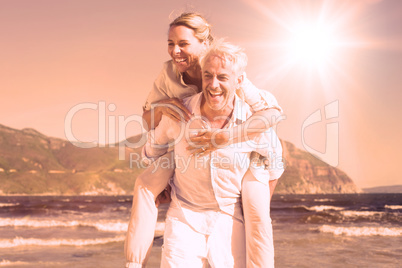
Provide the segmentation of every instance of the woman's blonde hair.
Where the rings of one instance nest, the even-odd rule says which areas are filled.
[[[172,22],[170,23],[169,28],[173,26],[177,26],[181,25],[189,28],[193,30],[195,34],[195,37],[201,42],[207,41],[208,43],[212,43],[214,39],[212,35],[211,34],[211,26],[203,16],[197,13],[191,12],[187,12],[189,13],[183,13]]]

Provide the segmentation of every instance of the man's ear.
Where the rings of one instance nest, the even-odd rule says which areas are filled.
[[[244,74],[243,74],[239,76],[238,75],[237,82],[238,87],[240,87],[244,80]]]
[[[208,49],[209,45],[210,45],[208,41],[206,40],[205,39],[202,43],[203,47],[204,50]]]

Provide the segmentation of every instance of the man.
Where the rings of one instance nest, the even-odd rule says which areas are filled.
[[[196,117],[187,124],[174,121],[167,117],[163,117],[157,128],[151,132],[144,150],[144,156],[150,159],[157,159],[166,153],[169,145],[174,145],[175,175],[172,182],[172,201],[167,215],[163,249],[162,254],[161,267],[203,267],[207,263],[213,267],[246,267],[246,241],[241,204],[242,179],[250,165],[250,152],[256,152],[266,158],[270,164],[268,170],[254,169],[254,172],[266,172],[266,181],[262,183],[256,180],[257,185],[267,184],[269,179],[273,186],[284,170],[281,162],[281,144],[272,129],[262,134],[256,134],[248,141],[234,144],[202,154],[200,149],[192,152],[189,148],[193,148],[190,137],[192,133],[206,125],[213,129],[223,129],[232,127],[242,123],[252,114],[249,108],[234,92],[240,89],[247,58],[240,48],[220,41],[210,47],[201,61],[203,89],[201,93],[185,99],[184,104]],[[270,241],[262,246],[272,247],[271,254],[262,258],[268,258],[273,267],[272,225],[265,230]],[[261,197],[261,202],[267,201],[266,197]],[[269,188],[266,194],[269,203]]]

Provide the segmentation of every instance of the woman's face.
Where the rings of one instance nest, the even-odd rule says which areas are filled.
[[[193,30],[185,26],[180,25],[178,26],[173,26],[169,29],[168,40],[168,52],[176,66],[179,72],[186,72],[190,70],[196,70],[199,68],[199,64],[198,60],[201,53],[205,50],[206,46],[206,42],[200,42],[195,36]]]

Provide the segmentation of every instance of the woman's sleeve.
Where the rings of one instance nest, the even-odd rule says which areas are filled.
[[[166,63],[163,70],[160,73],[156,79],[150,92],[149,93],[144,106],[143,105],[143,110],[150,110],[151,108],[151,104],[152,104],[161,100],[168,99],[169,99],[169,97],[167,93],[166,80]]]
[[[154,161],[164,154],[168,151],[170,147],[174,145],[176,137],[181,129],[178,122],[176,122],[169,118],[163,115],[159,125],[155,129],[148,132],[148,138],[146,143],[142,150],[143,161],[150,163]]]
[[[244,74],[244,79],[242,85],[243,92],[246,103],[249,104],[252,109],[256,112],[267,109],[272,109],[270,108],[278,109],[282,114],[283,110],[279,105],[276,99],[270,92],[263,90],[258,89],[257,87],[252,84],[250,80],[248,80],[245,73]]]
[[[281,143],[274,130],[275,129],[270,128],[270,129],[256,137],[254,141],[254,149],[257,154],[259,158],[254,160],[253,165],[251,165],[250,169],[253,174],[256,178],[266,178],[266,176],[257,175],[260,173],[269,173],[268,180],[275,180],[280,178],[284,171],[285,165],[283,161],[282,151],[282,147]]]

